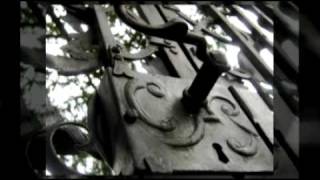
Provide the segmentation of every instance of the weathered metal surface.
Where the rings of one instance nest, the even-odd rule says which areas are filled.
[[[272,106],[270,102],[269,97],[262,96],[266,94],[264,93],[260,93],[262,91],[259,91],[259,94],[266,100],[267,100],[266,103],[268,104],[269,108],[272,108]],[[270,135],[267,137],[271,138],[271,141],[274,141],[272,140],[273,136],[273,131],[268,133]],[[245,75],[241,74],[240,75],[241,75],[243,75],[241,78],[248,79],[250,79],[250,76],[243,76]],[[191,21],[185,17],[182,18],[184,19],[191,23],[192,24],[196,24],[191,22],[193,21]],[[237,71],[232,71],[231,74],[235,75],[233,76],[240,74],[238,73],[235,72]],[[241,12],[241,11],[238,10],[236,6],[235,9],[237,9],[239,13],[244,16]],[[270,46],[268,47],[272,47],[271,43],[268,40],[268,42]],[[259,34],[256,35],[259,35],[264,34],[260,32],[260,31],[259,29]],[[255,86],[257,87],[257,88],[261,86],[259,85]],[[272,115],[270,117],[271,119],[271,123],[272,121]],[[265,108],[265,105],[263,104],[264,105],[262,109]],[[255,25],[254,28],[258,29]],[[178,11],[174,9],[173,11]],[[171,7],[171,6],[169,8],[173,9]],[[181,16],[181,12],[179,15]],[[251,25],[252,25],[251,21],[250,24]],[[251,81],[255,81],[254,79]],[[256,97],[260,99],[258,96]],[[258,89],[261,90],[261,89],[262,88]],[[200,24],[202,23],[197,23]],[[165,8],[167,8],[166,6]],[[199,89],[201,89],[200,87]],[[272,123],[271,125],[273,125]],[[237,74],[234,74],[235,73]],[[270,126],[269,127],[270,129]]]
[[[170,173],[174,171],[218,171],[247,172],[272,171],[273,167],[272,153],[270,152],[236,102],[228,91],[226,85],[217,83],[214,88],[209,97],[208,106],[214,114],[210,114],[205,110],[209,108],[202,108],[199,114],[190,114],[185,111],[181,103],[182,91],[191,84],[191,80],[171,78],[157,75],[144,75],[135,73],[134,79],[129,79],[125,76],[119,77],[114,77],[114,81],[119,100],[121,102],[121,113],[124,117],[129,111],[134,112],[135,121],[129,123],[125,122],[125,130],[128,135],[128,139],[133,155],[135,163],[138,169],[145,170],[149,167],[152,172],[166,173]],[[227,113],[223,109],[230,111],[238,110],[239,114]],[[216,146],[223,149],[215,150]],[[223,159],[221,154],[227,156]],[[217,145],[212,146],[215,142]]]
[[[258,95],[258,94],[253,93],[244,88],[239,88],[237,85],[235,89],[235,86],[231,86],[235,92],[236,92],[243,102],[243,106],[248,109],[248,112],[250,112],[250,117],[254,122],[252,123],[257,123],[263,130],[266,134],[267,137],[269,141],[273,144],[274,139],[273,134],[274,134],[273,129],[274,125],[273,124],[273,113],[262,100]]]
[[[189,112],[185,107],[186,103],[182,101],[185,97],[182,92],[191,85],[190,80],[177,79],[155,75],[144,75],[133,73],[124,65],[119,67],[122,58],[116,58],[113,75],[108,74],[109,83],[117,94],[123,121],[120,126],[124,126],[126,136],[129,144],[136,169],[158,173],[171,173],[175,171],[215,171],[250,172],[273,171],[272,154],[263,140],[259,136],[248,119],[248,109],[240,110],[239,105],[234,101],[234,97],[229,92],[226,84],[220,87],[216,80],[222,71],[213,78],[210,85],[204,81],[210,71],[220,69],[208,64],[222,63],[221,58],[213,57],[205,51],[206,45],[205,41],[198,36],[185,31],[183,25],[177,21],[165,24],[161,26],[149,26],[131,19],[126,14],[122,6],[116,6],[115,10],[125,22],[131,26],[148,34],[194,44],[196,45],[196,55],[205,62],[195,80],[189,90],[201,87],[204,83],[208,85],[204,94],[195,105],[199,107],[198,111]],[[164,32],[171,30],[174,26],[181,34],[176,38]],[[233,133],[222,133],[225,126],[215,129],[220,123],[228,125],[227,129],[234,128]],[[191,148],[196,151],[187,155],[182,151]],[[194,90],[190,97],[196,97],[202,93]],[[240,160],[238,156],[245,157],[246,164]],[[191,156],[193,164],[190,160],[185,161],[186,156]],[[216,155],[212,156],[211,147],[216,151]],[[207,154],[207,158],[203,158],[203,153]],[[221,164],[215,162],[214,159],[218,159]],[[209,153],[207,145],[211,146]],[[173,54],[178,53],[169,49]],[[207,123],[214,123],[207,127]],[[241,137],[241,133],[248,136]],[[249,160],[255,162],[250,165]],[[204,102],[204,108],[200,107]],[[228,118],[220,118],[221,115]],[[161,109],[155,108],[160,105]],[[220,110],[220,115],[216,110]],[[228,168],[223,165],[228,164]],[[212,94],[208,95],[211,90]],[[213,90],[211,89],[215,83]]]
[[[287,155],[288,149],[293,148],[293,155],[298,156],[299,152],[297,139],[299,121],[286,105],[296,103],[286,99],[286,104],[280,99],[281,108],[275,108],[277,135],[273,137],[271,103],[263,90],[257,89],[259,94],[265,100],[265,105],[258,95],[250,92],[239,82],[243,79],[249,79],[257,87],[260,82],[268,81],[272,83],[273,78],[284,80],[275,83],[276,88],[280,88],[280,95],[293,93],[293,98],[296,94],[296,88],[285,82],[293,76],[281,66],[277,66],[274,74],[270,71],[257,52],[257,45],[254,41],[255,37],[250,37],[234,28],[214,6],[209,7],[211,11],[220,21],[202,21],[198,23],[191,22],[189,18],[174,9],[158,5],[139,5],[138,10],[144,21],[140,18],[136,19],[139,23],[145,23],[146,27],[159,27],[150,39],[148,47],[135,54],[131,54],[120,46],[114,39],[103,8],[99,5],[90,6],[87,10],[95,13],[87,17],[76,13],[79,9],[66,5],[73,16],[64,17],[79,32],[79,21],[91,22],[90,18],[96,19],[97,34],[83,34],[76,37],[71,37],[69,47],[65,48],[73,58],[63,59],[47,57],[49,64],[63,74],[71,74],[86,73],[105,64],[106,72],[98,92],[93,98],[89,110],[89,127],[91,138],[91,151],[96,148],[102,150],[101,155],[104,161],[110,163],[115,175],[130,175],[143,172],[154,173],[181,173],[198,171],[212,173],[239,173],[240,177],[251,178],[244,173],[273,172],[273,160],[270,146],[281,137],[281,146],[276,146],[273,152],[275,156],[275,176],[260,176],[258,177],[297,177],[297,169],[291,164],[292,154]],[[206,47],[202,40],[203,35],[208,35],[220,40],[229,43],[227,40],[207,30],[206,26],[208,22],[220,24],[232,37],[235,42],[240,42],[240,47],[249,59],[243,60],[250,65],[241,66],[241,70],[253,70],[251,76],[240,72],[232,71],[209,86],[210,93],[204,91],[205,96],[199,99],[206,99],[200,108],[199,113],[191,113],[186,110],[181,101],[184,89],[188,89],[201,66],[210,59],[208,54],[204,51]],[[160,57],[149,66],[152,73],[145,75],[133,72],[128,66],[128,61],[147,58],[156,52]],[[269,12],[262,12],[257,6],[245,5],[252,8],[264,19],[260,22],[272,30],[274,24],[265,13],[278,16],[283,19],[288,17],[269,8]],[[194,25],[194,33],[188,34],[185,24],[179,21],[170,21],[171,17],[181,18]],[[99,59],[94,55],[86,53],[86,49],[93,47],[106,50],[99,54]],[[207,69],[207,79],[216,72],[212,67]],[[202,83],[194,85],[195,92],[201,92]],[[91,43],[91,35],[99,41],[98,47]],[[67,173],[62,165],[61,172],[55,168],[55,174]],[[296,28],[290,26],[289,30],[294,36]],[[162,74],[184,78],[180,79],[155,74]],[[213,82],[219,77],[219,73],[208,82]],[[280,78],[276,74],[277,69],[281,69]],[[291,66],[296,70],[297,64],[291,62]],[[275,93],[275,99],[279,98],[277,89]],[[161,68],[156,67],[161,59]],[[236,80],[227,80],[231,75]],[[138,31],[145,33],[145,27]],[[285,56],[281,62],[289,59]],[[202,93],[194,93],[195,97]],[[176,37],[173,32],[179,32]],[[290,119],[285,115],[290,113]],[[279,44],[274,45],[279,49]],[[51,160],[57,157],[51,156]]]

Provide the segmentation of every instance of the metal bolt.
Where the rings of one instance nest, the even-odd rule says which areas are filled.
[[[133,109],[129,109],[129,111],[128,109],[124,115],[124,119],[127,123],[131,124],[135,122],[138,117],[139,116],[137,111]]]
[[[196,49],[193,47],[191,47],[190,50],[194,56],[195,54],[196,56]]]
[[[120,52],[120,47],[119,46],[116,46],[112,47],[111,51],[114,53],[119,54]]]

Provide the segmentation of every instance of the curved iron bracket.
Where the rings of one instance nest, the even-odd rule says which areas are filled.
[[[53,176],[72,177],[86,177],[86,175],[80,173],[66,166],[63,161],[59,159],[57,155],[57,151],[54,145],[54,136],[58,130],[60,130],[65,126],[81,127],[87,129],[87,127],[82,124],[70,122],[63,122],[65,123],[61,123],[57,124],[49,129],[46,133],[46,148],[47,152],[46,153],[46,157],[47,161],[49,161],[52,163],[47,163],[47,169],[48,169],[55,175]],[[62,129],[65,131],[69,134],[70,137],[73,142],[69,146],[72,147],[77,151],[84,151],[94,156],[94,157],[101,156],[110,171],[112,174],[112,170],[105,160],[102,153],[100,151],[98,147],[97,149],[95,142],[93,142],[92,137],[89,136],[87,141],[85,142],[84,143],[82,138],[74,137],[71,131],[71,129]]]
[[[184,14],[177,8],[171,6],[165,5],[163,7],[174,12],[180,17],[192,25],[196,27],[194,29],[197,33],[201,32],[214,38],[224,43],[234,43],[234,41],[227,38],[215,32],[209,30],[206,26],[213,24],[213,22],[212,21],[202,20],[198,23],[195,22],[188,17]]]
[[[196,50],[196,54],[200,60],[205,61],[210,58],[207,51],[207,44],[205,39],[201,36],[197,34],[188,31],[188,27],[186,23],[177,19],[173,19],[164,24],[156,26],[149,25],[136,20],[139,18],[134,18],[127,13],[124,5],[115,5],[114,8],[115,11],[122,20],[131,27],[146,34],[163,38],[180,42],[183,42],[191,44],[196,45],[197,49]]]

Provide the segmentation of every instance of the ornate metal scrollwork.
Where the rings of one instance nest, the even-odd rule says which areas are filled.
[[[89,129],[93,135],[91,140],[96,149],[102,150],[101,156],[109,161],[116,174],[126,173],[131,174],[141,170],[150,170],[154,172],[193,171],[231,171],[235,172],[252,171],[257,172],[270,170],[272,166],[271,153],[252,127],[246,115],[241,109],[228,89],[232,82],[222,78],[221,73],[226,72],[233,77],[240,79],[249,79],[250,75],[237,71],[231,71],[222,53],[214,52],[208,52],[208,45],[202,34],[209,35],[225,43],[234,43],[233,41],[209,31],[207,27],[211,22],[204,20],[195,24],[194,32],[188,30],[188,26],[180,20],[173,19],[162,25],[152,26],[129,14],[123,5],[115,5],[115,10],[117,14],[123,21],[136,30],[149,35],[175,41],[181,44],[185,43],[195,45],[196,47],[195,55],[204,62],[196,77],[192,79],[175,78],[161,75],[140,74],[130,69],[127,62],[145,58],[156,52],[159,44],[150,42],[148,46],[134,55],[117,43],[109,42],[104,37],[105,52],[100,45],[95,46],[91,37],[93,32],[71,36],[71,41],[62,49],[69,53],[70,57],[49,57],[49,66],[56,68],[60,73],[70,75],[93,70],[105,64],[105,73],[99,88],[90,105],[88,123]],[[99,53],[106,53],[105,59],[112,61],[110,64],[104,63],[99,58]],[[180,54],[164,41],[163,47],[169,47],[175,55]],[[190,20],[178,12],[178,15],[188,21]],[[97,49],[95,54],[89,49],[93,47]],[[213,148],[218,153],[212,153]]]
[[[202,118],[196,115],[194,117],[184,113],[176,113],[181,111],[181,107],[175,102],[178,99],[171,96],[173,96],[165,87],[160,81],[152,80],[154,81],[147,81],[134,79],[128,81],[125,86],[125,93],[128,103],[130,111],[138,112],[138,119],[142,119],[146,124],[163,132],[157,135],[158,139],[159,138],[165,143],[172,146],[189,146],[194,144],[198,142],[203,138],[204,134],[204,124]],[[173,136],[170,137],[165,135],[167,133],[173,132],[171,133],[178,134],[174,132],[177,126],[177,120],[181,123],[181,119],[186,122],[192,122],[194,130],[191,134],[185,137]],[[143,103],[140,103],[142,99]],[[144,100],[148,99],[148,101]]]
[[[203,33],[212,37],[216,39],[221,42],[226,43],[234,43],[232,39],[231,40],[215,32],[208,29],[208,26],[214,25],[214,21],[213,20],[209,20],[203,19],[198,22],[197,23],[192,20],[181,12],[179,9],[169,5],[164,5],[164,9],[165,8],[174,12],[180,17],[185,20],[189,23],[194,26],[193,32],[197,33],[198,34]]]
[[[228,146],[234,151],[244,156],[252,156],[256,154],[257,152],[257,144],[256,140],[254,136],[250,136],[249,141],[249,142],[241,142],[235,138],[229,138],[227,141]],[[243,141],[243,139],[241,140]]]

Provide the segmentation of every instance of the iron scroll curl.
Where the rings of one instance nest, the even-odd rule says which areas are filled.
[[[135,20],[139,18],[133,18],[131,14],[129,15],[126,11],[125,5],[115,4],[114,9],[118,16],[128,25],[134,29],[142,32],[148,35],[155,36],[162,38],[190,44],[196,45],[196,54],[200,60],[205,61],[211,58],[208,54],[209,54],[207,50],[207,43],[205,39],[201,36],[192,32],[188,32],[188,25],[184,22],[178,19],[170,19],[167,23],[160,25],[154,26]]]

